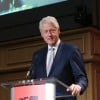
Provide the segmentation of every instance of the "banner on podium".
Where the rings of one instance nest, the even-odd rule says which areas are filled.
[[[55,85],[51,83],[45,83],[47,84],[35,85],[31,85],[23,86],[15,87],[11,88],[11,100],[55,100]]]

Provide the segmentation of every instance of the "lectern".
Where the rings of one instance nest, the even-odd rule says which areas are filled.
[[[1,86],[4,88],[10,88],[11,90],[11,100],[57,100],[55,99],[59,100],[61,98],[73,98],[73,96],[66,92],[68,91],[65,91],[66,89],[68,86],[59,80],[58,80],[55,78],[51,78],[47,79],[37,79],[33,80],[35,79],[27,80],[15,81],[11,82],[1,83]],[[60,88],[59,90],[58,88],[58,92],[56,89],[59,84]],[[65,87],[65,90],[64,89]],[[60,90],[62,91],[59,91]]]

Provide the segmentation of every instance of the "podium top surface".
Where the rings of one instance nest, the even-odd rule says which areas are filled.
[[[68,88],[68,86],[62,82],[55,78],[48,78],[42,79],[43,78],[39,79],[35,79],[25,80],[14,81],[10,81],[3,83],[0,84],[1,87],[5,88],[9,88],[22,86],[31,85],[39,85],[49,83],[56,84],[57,83],[62,85],[63,87]]]

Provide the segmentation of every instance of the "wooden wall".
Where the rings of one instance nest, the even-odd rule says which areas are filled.
[[[83,95],[78,97],[78,100],[99,100],[100,98],[99,94],[100,94],[100,56],[100,45],[99,47],[100,39],[100,31],[96,29],[91,27],[86,27],[88,28],[83,28],[66,31],[62,32],[60,36],[61,36],[61,39],[66,42],[71,43],[78,46],[79,47],[84,58],[85,65],[87,74],[88,75],[89,83],[87,90]],[[37,36],[36,37],[20,39],[6,42],[1,42],[0,45],[0,83],[9,81],[13,81],[26,79],[26,75],[27,71],[31,65],[32,55],[35,51],[44,46],[45,44],[41,37]],[[3,100],[10,100],[10,94],[9,89],[5,89],[1,87],[0,90],[0,99]]]

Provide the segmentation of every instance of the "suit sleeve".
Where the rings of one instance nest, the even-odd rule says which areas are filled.
[[[88,85],[88,83],[87,74],[86,74],[84,62],[81,54],[79,50],[80,49],[75,49],[73,53],[72,54],[70,61],[70,66],[71,64],[73,74],[75,79],[75,83],[81,86],[81,94],[85,91]]]

